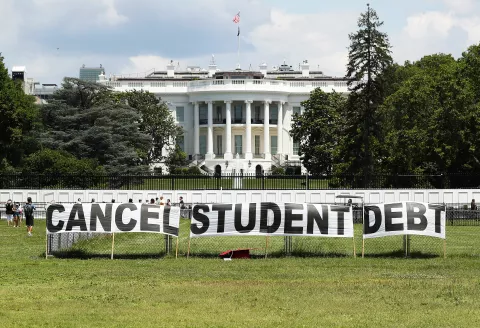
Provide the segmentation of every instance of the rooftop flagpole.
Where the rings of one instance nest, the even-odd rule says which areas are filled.
[[[234,24],[238,24],[237,41],[237,69],[240,69],[240,37],[239,39],[240,33],[240,10],[235,16],[233,20]]]

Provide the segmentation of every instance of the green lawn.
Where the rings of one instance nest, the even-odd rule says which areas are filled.
[[[10,228],[3,219],[0,223],[0,321],[2,327],[123,327],[127,326],[138,327],[279,327],[475,327],[480,323],[480,227],[447,227],[447,260],[441,257],[404,259],[400,257],[305,257],[282,257],[263,259],[224,261],[214,258],[191,257],[144,259],[74,259],[44,258],[45,242],[44,221],[37,219],[33,237],[27,237],[24,229]],[[119,253],[128,242],[156,250],[156,240],[163,240],[160,236],[151,234],[143,244],[133,238],[116,234],[115,240]],[[412,250],[422,244],[431,247],[427,254],[441,253],[443,242],[429,238],[429,242],[412,239]],[[366,241],[373,251],[373,242],[383,243],[384,248],[401,249],[401,243],[384,239]],[[219,246],[220,240],[201,246],[211,252]],[[112,245],[107,236],[99,244]],[[185,244],[186,236],[181,236],[180,245]],[[271,241],[271,247],[277,247],[278,242]],[[361,245],[361,239],[357,238],[357,245]]]

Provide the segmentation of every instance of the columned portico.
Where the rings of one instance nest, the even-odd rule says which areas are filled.
[[[249,160],[253,158],[252,154],[251,145],[252,138],[251,135],[251,105],[253,101],[249,100],[245,100],[246,106],[246,143],[245,141],[246,146],[245,155],[245,159]]]
[[[225,149],[224,158],[225,160],[229,160],[233,159],[233,157],[231,147],[231,131],[232,133],[231,124],[231,107],[232,101],[223,101],[226,105],[226,119],[225,140]]]
[[[271,102],[270,100],[266,100],[264,103],[264,155],[266,160],[271,160],[270,141],[269,125],[270,125],[269,121],[270,121],[269,117],[269,113],[270,109],[269,106]]]
[[[208,120],[207,141],[207,152],[205,158],[206,159],[212,159],[214,158],[213,147],[213,102],[211,101],[206,101],[206,102],[208,106]]]
[[[199,123],[199,104],[198,102],[194,102],[194,150],[194,155],[199,155],[200,153],[200,143],[199,138],[200,140]]]
[[[282,141],[283,129],[283,106],[286,102],[280,101],[278,105],[278,111],[277,130],[277,154],[281,154],[283,153],[282,149],[283,145]]]

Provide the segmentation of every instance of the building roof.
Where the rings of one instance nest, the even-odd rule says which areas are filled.
[[[24,66],[13,66],[12,68],[12,72],[24,72],[26,71],[26,67]]]

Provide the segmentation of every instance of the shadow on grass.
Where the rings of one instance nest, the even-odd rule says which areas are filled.
[[[293,252],[290,254],[286,254],[282,251],[277,252],[272,252],[267,254],[267,258],[293,258],[291,257],[300,258],[340,258],[353,257],[353,254],[337,253],[333,252],[325,253],[301,252]],[[190,253],[189,257],[202,258],[210,258],[208,259],[216,258],[223,259],[217,253],[197,252],[195,253]],[[265,254],[260,254],[251,254],[251,259],[265,259]],[[186,254],[182,254],[181,257],[186,257]],[[236,260],[238,259],[234,258]]]
[[[401,250],[397,251],[390,252],[384,253],[372,253],[364,254],[365,259],[366,258],[407,258],[424,259],[428,259],[442,257],[443,255],[431,253],[417,252],[410,252],[409,256],[407,257],[405,256],[405,252]]]
[[[54,252],[50,254],[56,258],[67,259],[110,259],[112,254],[102,254],[86,252],[82,250],[67,250],[65,251]],[[129,260],[146,259],[159,259],[168,256],[164,253],[148,253],[136,254],[114,253],[113,259],[125,259]]]

